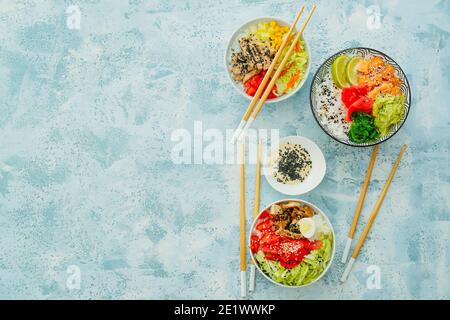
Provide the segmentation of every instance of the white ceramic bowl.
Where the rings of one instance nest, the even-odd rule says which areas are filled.
[[[323,154],[318,146],[313,141],[301,136],[289,136],[280,139],[279,144],[272,146],[269,154],[265,160],[266,173],[265,174],[266,179],[271,186],[276,190],[287,195],[300,195],[309,192],[318,186],[324,178],[326,171],[326,163]],[[287,142],[300,145],[307,150],[310,155],[312,164],[311,172],[304,181],[294,185],[280,183],[270,174],[269,165],[270,158],[273,152],[277,152],[280,145],[287,143]]]
[[[247,22],[241,26],[233,33],[228,42],[227,49],[226,48],[224,63],[225,61],[225,68],[229,79],[234,88],[243,96],[249,100],[252,100],[253,97],[246,94],[243,87],[242,83],[236,82],[233,78],[230,71],[232,49],[239,50],[239,46],[238,41],[241,37],[245,35],[247,30],[252,26],[257,24],[260,22],[277,21],[281,25],[290,27],[290,24],[285,21],[278,18],[272,17],[260,17]],[[308,63],[305,72],[305,76],[298,85],[298,86],[288,93],[276,98],[266,100],[266,103],[273,103],[282,101],[287,99],[292,96],[299,91],[304,84],[309,75],[311,63],[311,54],[308,43],[304,37],[303,33],[302,38],[305,44],[305,48],[308,54]],[[298,32],[301,25],[299,22],[296,27],[296,31]]]
[[[256,227],[256,223],[263,211],[269,210],[272,205],[284,202],[291,201],[296,201],[309,206],[313,208],[315,212],[321,214],[329,225],[333,235],[333,239],[332,252],[330,260],[328,264],[322,273],[316,279],[309,283],[299,286],[291,286],[285,285],[275,281],[272,279],[262,271],[258,263],[255,258],[253,253],[251,253],[251,257],[256,267],[263,276],[271,282],[279,286],[287,288],[298,288],[305,287],[311,285],[316,282],[324,276],[330,267],[333,261],[335,253],[335,246],[336,248],[335,239],[336,238],[333,227],[329,219],[323,212],[323,211],[316,206],[308,202],[303,200],[290,198],[291,199],[283,199],[272,203],[265,207],[258,215],[254,220],[252,225],[250,235],[249,233],[248,245],[250,246],[252,234]]]

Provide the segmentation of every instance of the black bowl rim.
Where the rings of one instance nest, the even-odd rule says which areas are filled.
[[[322,130],[330,137],[336,141],[342,144],[352,147],[357,147],[362,148],[371,147],[382,143],[390,139],[398,133],[406,121],[408,117],[411,107],[411,90],[408,78],[407,78],[406,74],[397,62],[385,53],[378,50],[367,47],[350,47],[339,51],[333,54],[326,59],[324,61],[318,68],[313,76],[310,88],[310,105],[311,111],[317,123]],[[365,145],[350,144],[340,140],[329,133],[321,124],[315,113],[313,108],[312,97],[312,89],[314,82],[318,75],[319,70],[321,69],[326,62],[335,56],[352,49],[363,49],[375,52],[384,56],[390,59],[395,62],[395,63],[403,74],[405,78],[409,94],[409,107],[405,116],[404,120],[393,134],[383,140]]]

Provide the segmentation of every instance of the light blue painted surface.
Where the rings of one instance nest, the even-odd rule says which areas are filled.
[[[193,131],[193,120],[203,120],[205,128],[231,129],[236,126],[247,103],[229,84],[223,64],[223,54],[228,37],[237,26],[254,17],[272,15],[291,20],[298,7],[298,1],[205,0],[201,1],[9,1],[0,2],[0,298],[150,298],[238,298],[238,167],[230,165],[174,165],[170,159],[172,131],[180,127]],[[309,108],[309,90],[311,75],[303,90],[290,100],[264,109],[254,126],[262,128],[280,128],[283,136],[298,132],[316,141],[325,154],[328,170],[323,184],[302,198],[318,205],[329,215],[337,234],[337,259],[326,276],[318,283],[303,290],[288,290],[274,286],[258,275],[255,298],[297,299],[450,298],[449,216],[450,212],[449,57],[450,6],[448,1],[405,1],[317,2],[318,10],[306,32],[312,51],[314,72],[323,60],[338,50],[352,46],[368,46],[384,51],[400,64],[408,76],[413,94],[412,109],[406,124],[396,136],[381,147],[362,218],[365,222],[401,145],[407,142],[408,148],[379,216],[349,280],[343,286],[338,280],[343,270],[339,261],[359,190],[370,155],[370,149],[353,149],[336,143],[323,133],[315,122]],[[370,31],[366,26],[366,7],[378,3],[382,14],[382,29]],[[66,7],[76,3],[81,9],[81,30],[71,30],[66,27]],[[366,289],[366,267],[373,264],[381,268],[381,290]],[[69,265],[79,266],[81,273],[81,289],[69,290],[66,285]],[[263,180],[261,205],[283,198]],[[248,166],[247,199],[253,198],[254,166]],[[248,216],[250,221],[252,202],[248,201]]]

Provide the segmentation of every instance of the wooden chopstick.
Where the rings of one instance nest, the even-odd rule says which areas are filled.
[[[240,263],[241,285],[241,297],[246,297],[246,242],[245,238],[246,230],[245,207],[245,147],[243,143],[241,151],[242,153],[241,157],[242,162],[241,165],[240,188]]]
[[[274,75],[265,90],[257,105],[253,110],[251,115],[247,121],[246,121],[244,129],[242,131],[241,135],[245,135],[246,131],[250,128],[253,122],[256,118],[259,112],[262,108],[275,83],[280,75],[290,56],[312,16],[316,9],[314,4],[308,16],[302,26],[300,30],[296,35],[294,39],[282,61],[278,67]]]
[[[354,215],[351,227],[350,227],[347,240],[341,262],[344,264],[347,260],[353,238],[355,233],[361,210],[363,206],[366,194],[370,181],[375,162],[377,156],[379,145],[376,145],[373,150],[370,162],[367,171],[366,175],[361,191],[357,204]]]
[[[274,57],[264,77],[255,94],[244,115],[238,127],[235,131],[232,140],[233,143],[237,141],[246,122],[249,118],[252,112],[264,89],[266,84],[269,80],[276,65],[276,64],[289,40],[292,33],[295,29],[296,25],[304,10],[304,4],[301,8],[297,14],[291,26]]]
[[[257,164],[256,179],[254,207],[254,217],[255,217],[259,214],[260,202],[260,184],[261,164],[261,151],[262,147],[261,145],[261,141],[258,142],[257,159]]]
[[[341,279],[342,283],[346,280],[357,257],[368,234],[377,216],[379,210],[384,199],[398,167],[401,159],[406,148],[406,144],[404,144],[401,149],[394,165],[387,180],[383,189],[377,201],[366,225],[353,251],[351,258],[348,263]]]
[[[256,184],[255,188],[254,209],[254,218],[258,217],[260,206],[260,184],[261,162],[261,141],[259,141],[258,144],[257,157]],[[249,291],[254,291],[255,283],[255,267],[253,259],[251,260],[250,273],[250,280]]]

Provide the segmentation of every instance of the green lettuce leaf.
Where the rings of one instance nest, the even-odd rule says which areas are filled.
[[[283,69],[284,74],[277,79],[276,84],[277,90],[277,94],[280,95],[291,91],[296,88],[305,76],[305,72],[308,64],[308,57],[303,40],[300,40],[299,43],[301,48],[301,52],[293,52],[289,58],[287,62],[284,71]],[[289,86],[289,84],[295,75],[299,75],[298,79],[295,80],[294,84]],[[286,46],[282,54],[282,58],[286,53],[289,46]]]

